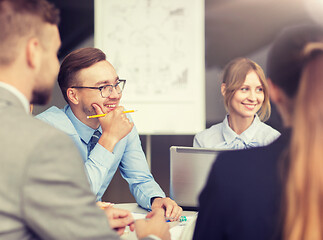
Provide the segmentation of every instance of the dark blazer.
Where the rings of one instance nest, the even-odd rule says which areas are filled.
[[[202,192],[199,199],[200,209],[194,235],[194,239],[201,239],[252,240],[272,240],[280,239],[282,222],[281,211],[282,180],[283,172],[282,155],[288,145],[290,136],[289,132],[285,132],[274,142],[268,146],[243,150],[226,152],[219,155],[212,167],[207,183]]]

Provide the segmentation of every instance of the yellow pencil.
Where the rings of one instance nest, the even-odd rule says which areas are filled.
[[[95,118],[103,117],[107,115],[108,114],[97,114],[99,115],[95,115],[87,116],[88,119]],[[128,111],[123,111],[123,113],[132,113],[138,110],[126,110]]]

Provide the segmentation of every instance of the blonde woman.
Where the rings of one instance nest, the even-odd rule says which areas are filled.
[[[224,69],[223,80],[221,87],[221,92],[224,98],[225,107],[228,113],[223,122],[215,125],[197,134],[194,139],[193,146],[196,147],[211,148],[234,149],[241,149],[266,145],[274,141],[280,134],[279,132],[264,123],[270,116],[271,110],[269,99],[267,82],[262,68],[255,62],[247,58],[237,58],[228,63]]]

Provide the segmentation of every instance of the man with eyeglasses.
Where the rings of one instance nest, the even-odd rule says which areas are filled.
[[[81,153],[92,190],[97,195],[97,201],[100,201],[118,167],[124,179],[128,182],[131,192],[140,206],[147,209],[162,208],[166,209],[166,217],[176,220],[180,217],[182,210],[174,201],[167,197],[160,187],[155,181],[149,170],[139,137],[130,116],[124,113],[124,108],[119,104],[126,81],[120,79],[112,65],[106,60],[106,56],[101,50],[94,48],[83,48],[72,52],[66,56],[61,65],[58,77],[58,82],[63,95],[68,104],[62,110],[55,107],[50,108],[36,117],[67,133],[75,142]],[[99,118],[87,118],[97,114],[108,114]]]

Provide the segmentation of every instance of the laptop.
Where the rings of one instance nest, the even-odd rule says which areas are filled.
[[[210,170],[215,160],[219,153],[226,150],[189,147],[177,146],[172,146],[170,149],[170,197],[180,206],[185,210],[191,210],[198,211],[198,199],[199,195],[203,188],[206,183]]]

